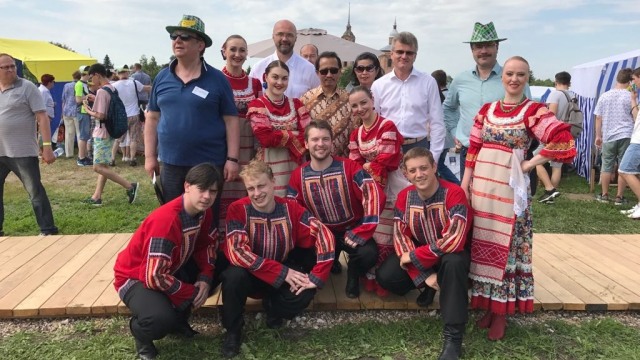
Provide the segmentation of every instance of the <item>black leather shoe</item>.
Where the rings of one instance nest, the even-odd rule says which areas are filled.
[[[333,274],[341,274],[342,272],[342,266],[340,262],[336,259],[333,263],[330,272]]]
[[[186,338],[192,338],[197,335],[201,333],[193,329],[187,321],[180,321],[175,327],[172,333]]]
[[[345,289],[346,296],[351,299],[358,298],[360,294],[360,287],[358,275],[350,271],[349,272],[347,277],[347,281]]]
[[[228,358],[232,358],[238,355],[240,351],[241,341],[241,331],[228,331],[225,336],[222,347],[222,353],[223,357]]]
[[[267,314],[266,323],[267,328],[272,329],[278,329],[282,327],[284,322],[283,318],[274,316]]]
[[[149,360],[156,359],[158,352],[152,341],[147,343],[139,340],[140,339],[135,338],[136,349],[139,360]]]
[[[432,305],[436,292],[436,290],[428,286],[426,286],[426,287],[420,294],[416,299],[416,304],[421,307],[428,307],[431,303]]]
[[[443,336],[444,340],[443,344],[443,348],[438,359],[439,360],[458,360],[462,355],[462,342],[465,329],[465,324],[459,324],[455,325],[445,325],[443,332]]]

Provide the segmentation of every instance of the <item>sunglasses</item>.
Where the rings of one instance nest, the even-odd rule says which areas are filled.
[[[416,55],[417,53],[416,51],[412,51],[398,50],[394,50],[394,53],[399,56],[402,56],[406,54],[406,55],[410,57]]]
[[[361,73],[366,71],[367,72],[373,72],[376,68],[376,66],[374,65],[362,66],[364,65],[359,65],[354,68],[356,72]]]
[[[327,75],[329,72],[334,75],[338,74],[338,73],[340,69],[335,67],[331,67],[333,68],[326,68],[318,70],[318,72],[322,75]]]
[[[174,41],[178,39],[179,38],[181,40],[185,42],[191,40],[189,39],[194,39],[199,40],[200,38],[196,36],[187,34],[171,34],[170,37],[170,39]]]

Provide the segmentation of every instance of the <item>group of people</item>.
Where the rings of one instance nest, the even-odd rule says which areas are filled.
[[[247,57],[247,43],[239,34],[228,37],[220,49],[226,64],[221,72],[205,62],[202,55],[213,43],[198,16],[185,15],[177,26],[167,26],[175,59],[158,74],[150,91],[144,131],[145,169],[149,176],[160,176],[165,204],[146,217],[115,264],[115,288],[132,313],[130,327],[140,359],[152,359],[158,356],[154,341],[174,332],[191,338],[196,333],[187,322],[192,311],[202,306],[219,283],[222,289],[222,323],[226,331],[221,353],[226,357],[238,355],[242,341],[243,315],[247,297],[262,298],[268,328],[278,328],[305,309],[332,273],[342,273],[341,252],[347,253],[345,295],[357,299],[362,287],[383,297],[389,292],[402,295],[417,287],[421,292],[417,303],[427,307],[439,289],[444,341],[439,359],[459,359],[468,316],[468,283],[471,278],[471,307],[486,310],[477,327],[488,329],[488,338],[495,341],[504,337],[507,315],[533,311],[532,236],[529,172],[548,161],[570,162],[576,153],[568,125],[559,121],[545,105],[531,100],[528,94],[529,63],[517,55],[498,65],[499,38],[492,23],[475,24],[470,44],[475,66],[454,79],[442,104],[437,80],[413,67],[419,50],[416,36],[402,31],[391,42],[392,71],[383,75],[377,57],[366,53],[356,59],[348,92],[336,87],[343,63],[334,51],[318,53],[313,65],[292,50],[298,35],[294,23],[280,19],[273,27],[274,54],[255,65],[249,75],[241,68]],[[95,96],[81,95],[87,115],[103,120],[111,93],[104,66],[96,63],[86,71],[101,87]],[[441,179],[437,173],[447,133],[452,135],[465,160],[460,185]],[[20,79],[8,81],[13,58],[0,54],[0,104],[7,102]],[[94,163],[111,149],[113,141],[97,121],[94,131]],[[0,143],[0,176],[16,170],[8,153],[15,149]],[[35,102],[23,112],[44,122],[44,104]],[[126,188],[134,201],[137,184],[113,178]],[[44,147],[43,160],[53,162],[51,148]],[[99,172],[97,192],[109,174]],[[545,144],[535,156],[530,154],[538,143]],[[5,123],[0,120],[0,134],[10,130]],[[41,125],[43,141],[51,138]]]

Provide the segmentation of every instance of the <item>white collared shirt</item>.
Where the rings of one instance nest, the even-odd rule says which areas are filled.
[[[395,71],[390,72],[374,82],[371,89],[373,95],[376,110],[385,118],[392,120],[404,138],[420,138],[428,135],[428,124],[430,128],[430,149],[437,161],[444,147],[446,129],[444,125],[443,114],[437,83],[431,75],[420,72],[414,68],[406,80],[401,80],[395,75]]]
[[[296,53],[294,52],[293,54],[286,63],[290,70],[288,86],[285,95],[291,98],[299,98],[305,93],[310,90],[320,86],[320,81],[316,73],[314,65],[313,65]],[[264,71],[269,64],[275,60],[279,60],[277,55],[275,52],[268,57],[263,59],[254,65],[251,70],[249,76],[258,79],[262,84]]]

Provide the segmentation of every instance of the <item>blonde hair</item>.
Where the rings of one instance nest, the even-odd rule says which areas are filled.
[[[266,174],[270,180],[274,180],[273,172],[270,166],[264,162],[260,160],[253,160],[241,170],[239,176],[244,180],[251,178],[256,178],[262,174]]]

